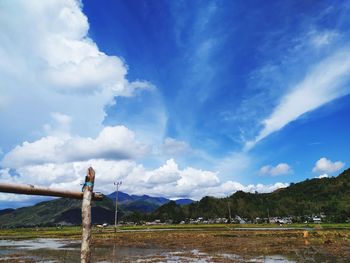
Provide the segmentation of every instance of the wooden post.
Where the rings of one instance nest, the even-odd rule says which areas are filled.
[[[33,195],[53,196],[71,198],[79,199],[83,199],[82,204],[82,235],[81,258],[81,263],[90,263],[91,261],[91,206],[91,200],[99,201],[103,200],[103,194],[99,193],[93,193],[93,189],[95,176],[95,172],[91,166],[88,170],[87,174],[83,188],[83,192],[78,192],[62,190],[48,188],[35,186],[31,185],[0,183],[0,192]]]
[[[81,263],[91,263],[91,227],[92,229],[91,222],[91,202],[94,183],[95,176],[95,172],[91,166],[88,170],[87,176],[85,178],[85,182],[83,188],[82,214],[82,234],[81,257]]]
[[[31,185],[21,184],[16,184],[0,183],[0,192],[10,193],[23,194],[29,195],[52,196],[77,199],[83,199],[83,193],[81,192],[56,189],[49,188]],[[100,193],[93,193],[93,200],[99,201],[103,199],[103,195]]]

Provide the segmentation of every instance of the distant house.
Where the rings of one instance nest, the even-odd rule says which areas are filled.
[[[269,223],[284,224],[291,224],[292,222],[292,221],[291,217],[271,217],[273,218],[269,218]]]
[[[315,216],[312,218],[314,223],[322,223],[322,219],[320,217],[316,216]]]
[[[246,224],[246,221],[239,216],[237,214],[234,219],[234,221],[239,223],[240,224]]]
[[[198,224],[203,222],[203,217],[198,217],[196,220],[192,219],[190,219],[190,224]]]
[[[217,220],[216,218],[214,222],[218,224],[223,223],[227,223],[228,221],[228,219],[224,218],[217,218]]]

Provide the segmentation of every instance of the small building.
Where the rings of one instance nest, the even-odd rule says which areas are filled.
[[[245,220],[239,216],[237,214],[234,219],[234,221],[239,223],[240,224],[246,224],[247,223],[246,220]]]
[[[322,223],[322,221],[321,217],[315,216],[312,218],[314,223]]]

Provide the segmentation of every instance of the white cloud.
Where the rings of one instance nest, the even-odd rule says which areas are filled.
[[[33,73],[40,73],[35,76],[49,85],[46,89],[55,88],[61,91],[74,92],[93,93],[97,91],[106,90],[113,92],[127,93],[128,83],[124,78],[128,70],[120,58],[113,56],[108,56],[99,50],[95,43],[88,36],[89,25],[86,16],[82,13],[80,2],[72,0],[59,1],[55,0],[42,2],[38,1],[15,1],[3,4],[1,13],[3,30],[2,51],[9,51],[6,57],[6,52],[0,52],[6,58],[5,62],[10,62],[12,55],[17,59],[9,65],[16,63],[26,71]],[[4,40],[8,38],[22,42],[14,44]],[[32,72],[41,68],[42,72]]]
[[[245,146],[245,150],[251,149],[255,144],[271,134],[281,129],[291,122],[297,119],[304,114],[313,110],[333,100],[341,97],[350,93],[350,85],[347,85],[350,78],[350,51],[346,50],[339,51],[325,59],[315,66],[307,73],[305,78],[289,91],[281,100],[270,116],[262,121],[263,128],[254,140],[246,142]]]
[[[77,137],[67,136],[63,137],[51,136],[44,137],[34,142],[25,142],[20,146],[18,146],[5,155],[1,163],[2,167],[15,168],[23,167],[22,166],[51,163],[60,163],[76,161],[80,161],[99,158],[119,160],[137,158],[142,156],[150,150],[147,145],[137,142],[134,133],[123,126],[116,126],[112,127],[105,127],[95,139],[87,137]]]
[[[113,103],[116,96],[132,96],[139,90],[147,90],[151,92],[155,89],[151,83],[144,81],[129,81],[126,77],[128,68],[124,61],[116,56],[110,56],[101,51],[88,34],[89,25],[87,18],[82,12],[80,2],[72,0],[30,1],[15,1],[1,3],[0,14],[0,121],[2,125],[0,132],[0,143],[8,143],[12,136],[22,143],[4,156],[1,162],[0,179],[3,182],[26,183],[68,189],[79,189],[88,167],[93,166],[97,172],[95,190],[107,193],[115,190],[112,183],[116,180],[123,180],[123,191],[133,194],[148,194],[170,197],[189,197],[197,199],[205,195],[224,196],[239,190],[263,192],[286,186],[285,184],[265,185],[260,184],[247,186],[231,181],[221,182],[217,172],[189,167],[181,169],[175,161],[171,159],[157,169],[147,169],[142,165],[136,163],[134,159],[144,155],[149,150],[146,144],[137,141],[132,131],[123,126],[103,127],[102,123],[106,117],[105,108]],[[217,164],[216,170],[229,174],[239,174],[250,164],[250,157],[243,153],[232,153]],[[189,146],[184,142],[169,138],[164,141],[164,150],[170,154],[180,153],[188,150]],[[140,129],[159,139],[166,122],[166,116],[160,112],[161,106],[155,108],[153,104],[148,107],[158,114],[151,114],[160,119],[156,134],[143,125]],[[1,195],[0,199],[26,200],[26,195],[20,198],[9,195]],[[210,50],[215,42],[207,42],[201,52]],[[15,170],[16,175],[11,174]]]
[[[16,169],[17,176],[10,175],[8,168],[0,170],[0,179],[2,182],[15,183],[24,183],[71,190],[80,190],[80,184],[84,178],[87,169],[90,165],[96,170],[95,191],[100,191],[107,194],[115,190],[113,183],[117,180],[124,181],[121,190],[130,194],[147,194],[155,196],[162,196],[170,198],[179,198],[183,197],[199,199],[206,195],[221,197],[230,195],[239,190],[250,192],[270,192],[288,186],[288,184],[280,183],[269,185],[260,184],[254,185],[243,185],[237,182],[230,181],[222,182],[219,179],[217,173],[210,171],[202,170],[191,167],[180,169],[177,164],[173,159],[169,159],[164,165],[157,169],[149,170],[132,160],[113,160],[93,159],[84,161],[60,163],[30,164],[20,167]],[[0,195],[0,200],[4,200],[11,201],[12,195]],[[23,199],[14,196],[13,202],[17,202]],[[27,200],[25,196],[23,200]]]
[[[281,163],[275,166],[267,165],[266,165],[260,168],[259,173],[262,175],[267,175],[276,176],[289,174],[292,172],[292,168],[287,164],[285,163]]]
[[[330,160],[324,157],[322,157],[316,162],[314,167],[312,171],[314,172],[327,173],[333,173],[338,171],[344,167],[345,165],[345,163],[338,161],[333,162]]]
[[[320,179],[324,178],[328,178],[330,176],[327,174],[321,174],[321,175],[314,177]]]
[[[246,187],[246,191],[249,192],[254,192],[256,191],[260,193],[265,193],[272,192],[279,189],[288,187],[289,185],[288,183],[284,183],[278,182],[276,183],[267,185],[261,184],[253,185],[249,185]]]
[[[51,115],[52,123],[50,124],[44,124],[43,127],[44,130],[47,134],[60,137],[69,136],[69,135],[71,131],[71,124],[72,120],[70,116],[56,112],[52,112]]]
[[[181,178],[179,171],[178,166],[173,159],[171,159],[166,161],[166,164],[165,164],[159,168],[150,172],[148,172],[147,177],[147,182],[153,184],[165,184],[175,182],[179,179]]]
[[[88,34],[89,25],[87,18],[81,10],[81,3],[75,0],[27,1],[14,1],[1,3],[0,16],[0,106],[0,120],[2,124],[1,134],[6,136],[6,142],[0,139],[0,143],[9,143],[9,141],[23,141],[29,138],[34,139],[42,135],[39,131],[45,125],[46,131],[50,133],[50,129],[58,130],[47,125],[54,112],[70,118],[69,128],[72,133],[82,136],[96,136],[103,127],[102,123],[106,115],[104,109],[113,102],[115,96],[132,96],[138,90],[154,90],[154,86],[150,83],[145,81],[129,81],[126,77],[128,67],[119,57],[107,55],[100,50]]]

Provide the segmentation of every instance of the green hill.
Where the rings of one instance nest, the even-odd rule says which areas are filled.
[[[345,222],[350,219],[350,168],[336,177],[308,180],[291,185],[287,188],[279,189],[271,193],[247,193],[239,191],[226,198],[204,197],[200,201],[185,205],[179,205],[175,201],[171,201],[161,206],[156,202],[150,202],[150,197],[146,196],[132,200],[126,199],[121,201],[119,215],[121,220],[136,221],[159,219],[163,221],[171,221],[175,223],[201,217],[205,219],[229,218],[229,207],[233,218],[235,214],[252,221],[258,217],[262,218],[282,216],[291,216],[297,221],[304,221],[307,216],[325,214],[327,222]],[[77,225],[81,223],[81,200],[60,198],[50,201],[42,202],[30,207],[14,209],[0,210],[0,227],[41,226],[68,225]],[[102,201],[92,203],[92,224],[114,223],[114,201],[107,197]]]
[[[81,200],[62,198],[41,202],[33,206],[20,208],[14,210],[10,210],[6,213],[0,213],[0,227],[43,226],[66,225],[74,225],[81,224]],[[113,201],[105,197],[102,201],[92,203],[92,221],[95,223],[113,222],[114,218],[114,206]]]
[[[8,209],[0,210],[0,227],[20,227],[43,226],[70,225],[77,225],[81,224],[81,200],[77,200],[64,198],[59,198],[49,201],[41,202],[35,205],[28,207],[24,207],[16,209]],[[118,196],[119,201],[118,216],[120,220],[129,219],[128,215],[135,213],[142,217],[143,215],[154,211],[162,205],[170,201],[171,200],[161,197],[153,197],[146,195],[129,195],[119,191]],[[103,197],[103,201],[97,201],[92,203],[92,220],[93,224],[100,224],[105,223],[114,224],[115,206],[115,192]],[[193,200],[178,200],[181,202],[190,202]]]
[[[199,201],[185,206],[181,206],[174,204],[167,204],[159,208],[152,214],[151,218],[165,220],[171,219],[175,222],[202,217],[205,219],[225,218],[229,218],[229,207],[232,217],[238,215],[253,221],[258,217],[262,218],[282,216],[291,216],[296,220],[302,221],[308,216],[324,214],[328,222],[344,222],[350,219],[350,168],[336,177],[317,179],[313,179],[294,184],[292,183],[289,187],[277,190],[271,193],[247,193],[239,191],[230,196],[225,198],[205,197]]]
[[[35,205],[28,207],[24,207],[16,209],[8,209],[0,210],[0,227],[21,227],[44,226],[69,225],[77,225],[81,224],[81,200],[77,200],[64,198],[60,198],[49,201],[41,202]],[[169,199],[158,197],[153,197],[145,195],[139,196],[126,194],[119,191],[119,201],[118,216],[120,220],[129,219],[128,215],[135,213],[140,215],[141,217],[145,214],[152,212],[162,205],[170,201]],[[100,224],[105,223],[114,224],[115,206],[114,200],[115,198],[115,192],[110,195],[104,197],[103,201],[97,201],[92,203],[92,220],[93,224]]]

